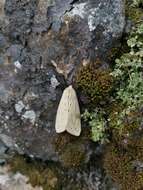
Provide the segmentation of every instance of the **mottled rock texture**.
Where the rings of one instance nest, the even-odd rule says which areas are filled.
[[[7,166],[3,167],[0,167],[0,189],[3,190],[42,190],[42,187],[35,187],[35,188],[31,186],[32,185],[28,183],[28,178],[25,176],[19,173],[14,174],[9,171],[9,167]]]
[[[6,147],[24,154],[41,159],[59,162],[65,167],[78,166],[88,162],[91,156],[96,150],[92,148],[88,133],[86,128],[84,128],[81,137],[77,138],[64,134],[57,135],[54,128],[55,118],[58,104],[64,88],[68,85],[73,83],[76,72],[81,65],[86,62],[94,61],[98,58],[103,62],[103,66],[109,67],[110,63],[109,56],[113,48],[119,47],[125,23],[124,4],[122,0],[54,0],[0,0],[0,134],[0,138],[3,142],[1,135],[4,135],[12,143],[6,144]]]

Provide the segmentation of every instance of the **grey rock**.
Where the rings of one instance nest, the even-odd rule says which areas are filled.
[[[9,96],[9,92],[2,83],[1,85],[0,83],[0,99],[5,102],[7,103],[8,101]]]
[[[7,147],[0,139],[0,155],[4,154],[6,152],[7,148]]]
[[[30,111],[26,111],[22,116],[23,119],[27,119],[31,121],[30,122],[34,124],[36,119],[36,115],[34,111],[32,110],[28,110]]]
[[[33,155],[43,159],[60,161],[60,155],[56,151],[54,141],[57,137],[54,128],[55,118],[58,104],[63,90],[67,85],[72,83],[77,70],[84,60],[96,60],[97,56],[108,65],[107,56],[114,44],[119,45],[117,41],[122,35],[125,17],[124,12],[124,3],[120,0],[102,1],[84,0],[75,2],[72,0],[63,0],[61,4],[59,0],[51,1],[40,0],[38,5],[37,0],[27,1],[6,0],[5,11],[10,23],[5,30],[7,35],[11,39],[11,43],[8,49],[5,49],[5,53],[8,57],[8,64],[4,65],[0,68],[1,81],[0,84],[1,90],[0,95],[0,99],[3,104],[2,110],[4,114],[8,119],[2,123],[1,129],[16,143],[21,150],[29,155]],[[45,22],[52,27],[42,34],[34,31],[33,28],[38,24]],[[90,148],[90,141],[87,140],[81,149],[86,152],[85,157],[88,158],[92,151]],[[61,29],[55,31],[52,29],[57,22]],[[15,66],[15,60],[21,65],[20,69]],[[24,105],[17,103],[20,99]],[[10,36],[16,33],[16,36]],[[88,162],[89,159],[84,159]]]
[[[34,21],[34,25],[33,29],[35,32],[39,32],[46,31],[50,25],[51,24],[47,22],[47,11],[48,7],[53,6],[54,6],[55,3],[54,0],[40,0],[38,3],[35,13]]]
[[[6,153],[8,149],[8,148],[2,140],[0,140],[0,165],[3,165],[6,161],[6,157],[7,159]]]
[[[7,41],[3,34],[0,34],[0,49],[5,48],[7,44]]]
[[[91,156],[95,154],[96,150],[92,144],[88,137],[88,129],[83,128],[83,133],[79,138],[75,138],[66,134],[57,135],[54,128],[57,109],[63,91],[66,86],[73,83],[77,71],[84,62],[95,62],[97,58],[101,60],[102,68],[109,68],[110,64],[109,56],[113,48],[121,47],[119,41],[122,36],[125,22],[124,3],[122,0],[80,0],[76,1],[70,0],[57,0],[53,1],[39,0],[23,0],[19,1],[15,0],[6,0],[5,5],[5,12],[6,16],[9,21],[8,25],[2,28],[3,33],[0,37],[2,49],[0,52],[0,56],[3,60],[0,66],[0,130],[0,140],[10,149],[15,150],[22,154],[25,154],[31,157],[58,162],[65,167],[72,165],[74,159],[79,161],[74,165],[79,164],[79,167],[90,163]],[[90,181],[94,178],[94,175],[84,177]],[[78,150],[79,155],[78,160],[75,154]],[[90,188],[95,185],[90,183]],[[74,172],[72,179],[76,176]],[[97,152],[102,154],[102,150]],[[14,62],[20,63],[20,66]],[[8,37],[6,39],[3,34]],[[73,158],[72,162],[69,158]]]
[[[24,103],[22,102],[24,101],[18,101],[15,105],[15,110],[19,113],[23,112],[22,111],[25,107]]]
[[[7,55],[9,58],[10,56],[13,62],[19,60],[21,53],[23,47],[21,45],[15,44],[13,45],[12,45],[8,48],[7,53]]]
[[[5,28],[9,23],[7,18],[5,14],[5,1],[7,0],[0,0],[0,27],[2,32],[4,27]]]
[[[106,54],[113,44],[121,35],[123,31],[125,25],[124,8],[124,4],[122,0],[112,0],[114,1],[103,0],[98,1],[91,0],[87,1],[78,1],[77,3],[73,4],[73,9],[69,12],[67,12],[67,15],[75,17],[77,16],[79,17],[86,22],[90,33],[92,34],[91,37],[94,49],[94,52],[93,52],[95,56],[105,55],[106,57]]]
[[[36,7],[36,0],[29,1],[29,0],[22,1],[12,0],[7,0],[5,3],[5,13],[9,19],[9,23],[6,28],[5,31],[6,33],[10,38],[11,39],[15,41],[19,41],[20,40],[24,45],[26,41],[26,37],[31,31],[31,26],[34,14]]]
[[[4,134],[0,134],[0,138],[1,140],[5,145],[6,146],[10,148],[14,147],[14,143],[15,144],[13,139],[9,136]]]
[[[58,81],[55,76],[54,74],[51,79],[51,85],[54,89],[55,88],[58,86],[59,86],[60,83]]]
[[[15,174],[9,171],[9,167],[7,166],[2,166],[4,167],[0,167],[0,189],[3,190],[42,190],[42,187],[32,187],[32,185],[27,181],[29,181],[28,177],[25,176],[18,172]]]
[[[0,165],[4,165],[6,162],[6,160],[2,158],[0,158]]]
[[[143,162],[139,161],[134,161],[133,160],[132,165],[133,170],[134,170],[138,172],[142,172],[143,170]]]
[[[0,64],[1,66],[4,62],[4,58],[2,57],[0,57]]]

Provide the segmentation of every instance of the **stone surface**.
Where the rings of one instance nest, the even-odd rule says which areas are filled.
[[[8,21],[5,14],[5,9],[4,11],[5,7],[5,1],[7,0],[0,0],[0,26],[1,30],[2,28],[6,28],[4,27],[10,23]]]
[[[88,163],[92,155],[97,151],[89,140],[88,129],[83,127],[83,132],[80,138],[74,138],[66,134],[57,135],[54,128],[55,118],[58,104],[60,100],[64,88],[73,82],[76,72],[81,65],[86,62],[94,61],[98,58],[103,62],[103,66],[109,67],[110,62],[108,57],[112,49],[120,46],[119,40],[122,36],[125,22],[124,8],[124,4],[122,0],[80,0],[76,1],[72,0],[39,0],[23,0],[19,1],[15,0],[8,0],[0,2],[0,8],[2,16],[0,22],[0,107],[0,140],[7,144],[4,137],[9,137],[9,148],[32,157],[58,162],[65,167],[79,166]]]
[[[10,172],[9,173],[9,169],[8,166],[3,166],[5,167],[0,167],[0,189],[3,190],[42,190],[42,187],[35,187],[35,188],[31,186],[32,185],[28,183],[28,178],[25,176],[19,173],[14,174]]]

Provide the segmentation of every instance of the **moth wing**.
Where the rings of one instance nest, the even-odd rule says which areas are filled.
[[[68,89],[68,93],[66,94],[68,94],[67,99],[68,97],[68,118],[66,127],[66,131],[72,135],[77,136],[79,136],[81,132],[81,125],[80,110],[78,101],[77,96],[75,91],[72,87],[71,85]]]
[[[65,131],[66,129],[68,118],[68,103],[67,94],[67,90],[65,89],[61,98],[58,108],[56,117],[55,128],[57,133],[61,133]]]

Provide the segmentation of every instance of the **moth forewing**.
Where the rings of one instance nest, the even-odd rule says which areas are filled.
[[[68,122],[66,127],[66,131],[71,134],[75,136],[79,136],[81,132],[81,123],[80,112],[79,105],[75,90],[72,87],[69,91],[69,94],[68,99],[69,97],[68,104],[68,108],[69,112],[68,117]]]
[[[72,135],[77,136],[79,136],[81,132],[81,124],[80,111],[78,101],[75,90],[71,87],[73,86],[68,86],[64,91],[58,108],[56,120],[56,132],[59,133],[60,133],[66,130],[66,131]]]
[[[77,118],[79,119],[74,119],[74,117],[71,117],[69,121],[67,126],[66,131],[72,135],[76,136],[80,136],[81,130],[81,123],[79,117]]]
[[[64,91],[59,104],[56,117],[55,128],[57,133],[61,133],[65,131],[66,130],[66,126],[68,121],[68,116],[67,107],[68,109],[67,104],[68,104],[67,100],[66,96],[67,98],[67,93],[68,92]]]

